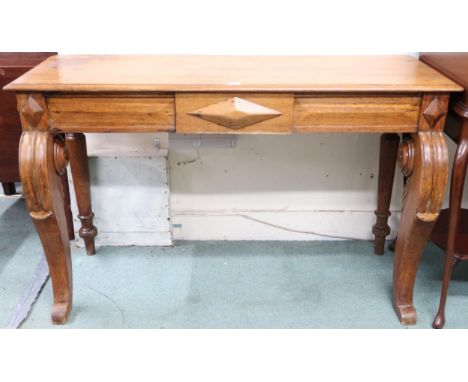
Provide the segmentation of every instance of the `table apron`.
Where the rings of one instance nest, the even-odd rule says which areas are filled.
[[[247,93],[238,93],[114,94],[45,94],[48,109],[49,123],[52,129],[67,132],[166,132],[208,134],[279,134],[325,132],[354,132],[373,133],[395,132],[400,133],[417,131],[422,98],[421,94],[342,94]]]

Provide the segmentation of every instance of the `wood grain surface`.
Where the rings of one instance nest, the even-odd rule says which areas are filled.
[[[408,92],[429,91],[436,92],[461,91],[461,87],[414,57],[403,56],[98,56],[54,56],[10,84],[6,89],[20,91],[168,91],[301,91],[393,91]]]
[[[58,97],[52,96],[47,98],[48,109],[51,126],[55,129],[67,132],[136,132],[159,131],[171,131],[175,129],[175,119],[174,100],[173,96],[156,95],[151,97],[137,97],[129,95],[124,98],[108,96],[96,97],[94,96],[76,96]]]
[[[227,100],[232,99],[233,95],[228,93],[185,93],[176,95],[176,131],[179,133],[217,133],[234,134],[267,133],[271,134],[280,133],[288,133],[292,132],[293,120],[293,108],[294,98],[292,94],[253,94],[235,93],[235,96],[243,100],[253,103],[280,113],[280,115],[270,119],[256,123],[237,129],[233,129],[214,122],[201,119],[192,114],[200,109],[225,102]],[[230,110],[226,110],[227,116]]]
[[[342,132],[346,131],[359,132],[412,132],[417,130],[419,111],[421,100],[420,96],[389,96],[383,97],[378,95],[374,96],[345,95],[341,96],[333,95],[296,97],[294,116],[294,130],[302,132]]]

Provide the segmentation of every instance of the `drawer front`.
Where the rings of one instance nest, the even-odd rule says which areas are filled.
[[[421,100],[420,96],[371,96],[367,97],[350,95],[346,96],[322,96],[299,96],[295,99],[294,126],[295,131],[302,132],[328,132],[341,131],[364,132],[413,132],[417,131],[419,112]]]
[[[181,93],[176,95],[176,124],[178,133],[216,133],[241,134],[256,133],[269,134],[288,133],[292,132],[294,98],[293,94],[259,94],[243,93],[239,94],[227,93],[215,93],[211,94],[201,93]]]
[[[51,127],[62,131],[83,132],[140,132],[171,131],[175,130],[175,119],[174,96],[136,97],[112,97],[68,96],[53,97],[47,99]]]

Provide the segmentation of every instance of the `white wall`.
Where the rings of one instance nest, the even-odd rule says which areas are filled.
[[[169,150],[169,163],[173,233],[175,239],[278,240],[323,240],[343,238],[372,239],[371,228],[375,221],[378,172],[379,134],[311,134],[286,136],[239,136],[234,149]],[[391,206],[392,216],[389,221],[392,228],[391,238],[395,235],[400,214],[402,190],[402,177],[397,169]],[[453,156],[454,145],[449,142],[449,148]]]
[[[374,216],[378,167],[378,135],[366,134],[311,134],[286,136],[239,136],[234,149],[170,150],[169,159],[172,214],[175,238],[206,239],[248,239],[319,240],[327,237],[302,232],[320,233],[326,235],[362,238],[369,238]],[[397,211],[400,205],[397,201],[392,208]],[[397,193],[401,193],[401,182],[398,182]]]
[[[341,238],[372,239],[371,227],[375,220],[378,172],[379,134],[316,134],[281,136],[256,135],[228,137],[228,144],[206,142],[199,149],[196,135],[187,145],[167,139],[167,134],[123,135],[108,136],[100,135],[88,135],[90,154],[95,158],[90,162],[93,175],[93,198],[102,240],[97,244],[137,244],[166,245],[170,243],[171,225],[174,239],[209,240],[325,240]],[[391,237],[395,236],[401,208],[402,180],[398,168],[391,207]],[[167,207],[167,181],[164,162],[168,147],[169,196],[169,211]],[[114,171],[97,171],[110,160]],[[121,200],[126,200],[115,214],[112,206]],[[154,138],[160,141],[160,151],[154,150]],[[120,175],[127,173],[129,167],[134,169],[131,177]],[[452,157],[455,146],[448,142]],[[119,230],[114,231],[116,221],[120,221]],[[172,225],[166,221],[170,213]]]

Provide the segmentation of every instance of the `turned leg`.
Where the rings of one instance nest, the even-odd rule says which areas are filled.
[[[388,224],[388,219],[391,214],[389,210],[391,200],[398,150],[400,139],[398,134],[390,133],[381,134],[380,145],[379,174],[378,185],[378,194],[377,209],[375,213],[377,217],[376,223],[373,227],[372,231],[375,236],[375,242],[374,253],[381,256],[384,252],[385,239],[390,233],[390,228]]]
[[[7,196],[16,194],[16,192],[15,183],[9,182],[3,182],[2,185],[4,195],[8,195]]]
[[[19,94],[17,100],[23,127],[23,133],[20,141],[19,152],[19,165],[26,205],[40,238],[48,264],[53,287],[54,301],[52,308],[52,321],[57,324],[62,324],[66,322],[72,306],[72,271],[66,218],[64,208],[64,198],[61,177],[66,169],[68,162],[68,154],[62,137],[48,131],[48,125],[45,99],[40,95],[33,95]]]
[[[442,288],[439,308],[433,323],[434,328],[439,329],[443,327],[445,323],[445,308],[449,284],[451,277],[453,268],[455,265],[455,244],[458,231],[464,184],[468,161],[468,120],[464,119],[462,126],[461,134],[454,160],[453,166],[450,192],[449,221],[448,237],[445,256]]]
[[[81,222],[81,227],[79,231],[79,236],[84,239],[87,254],[91,255],[95,254],[95,244],[94,239],[97,234],[97,230],[93,223],[93,215],[91,201],[90,183],[87,156],[86,139],[84,134],[80,133],[66,133],[66,140],[70,154],[70,161],[71,171],[73,179],[79,213],[79,218]]]
[[[74,240],[75,238],[74,232],[73,217],[71,209],[71,205],[69,188],[67,171],[65,171],[62,176],[61,181],[62,179],[62,184],[64,196],[64,208],[66,217],[69,239],[70,240]]]
[[[448,159],[447,148],[442,131],[444,125],[448,102],[448,96],[443,95],[437,96],[426,95],[423,99],[419,121],[419,131],[403,141],[400,147],[398,155],[398,162],[407,180],[404,193],[402,215],[396,245],[396,251],[394,259],[393,284],[393,304],[396,312],[402,324],[408,325],[416,323],[416,311],[413,305],[413,292],[416,274],[420,258],[436,220],[439,214],[443,200],[448,176]]]

